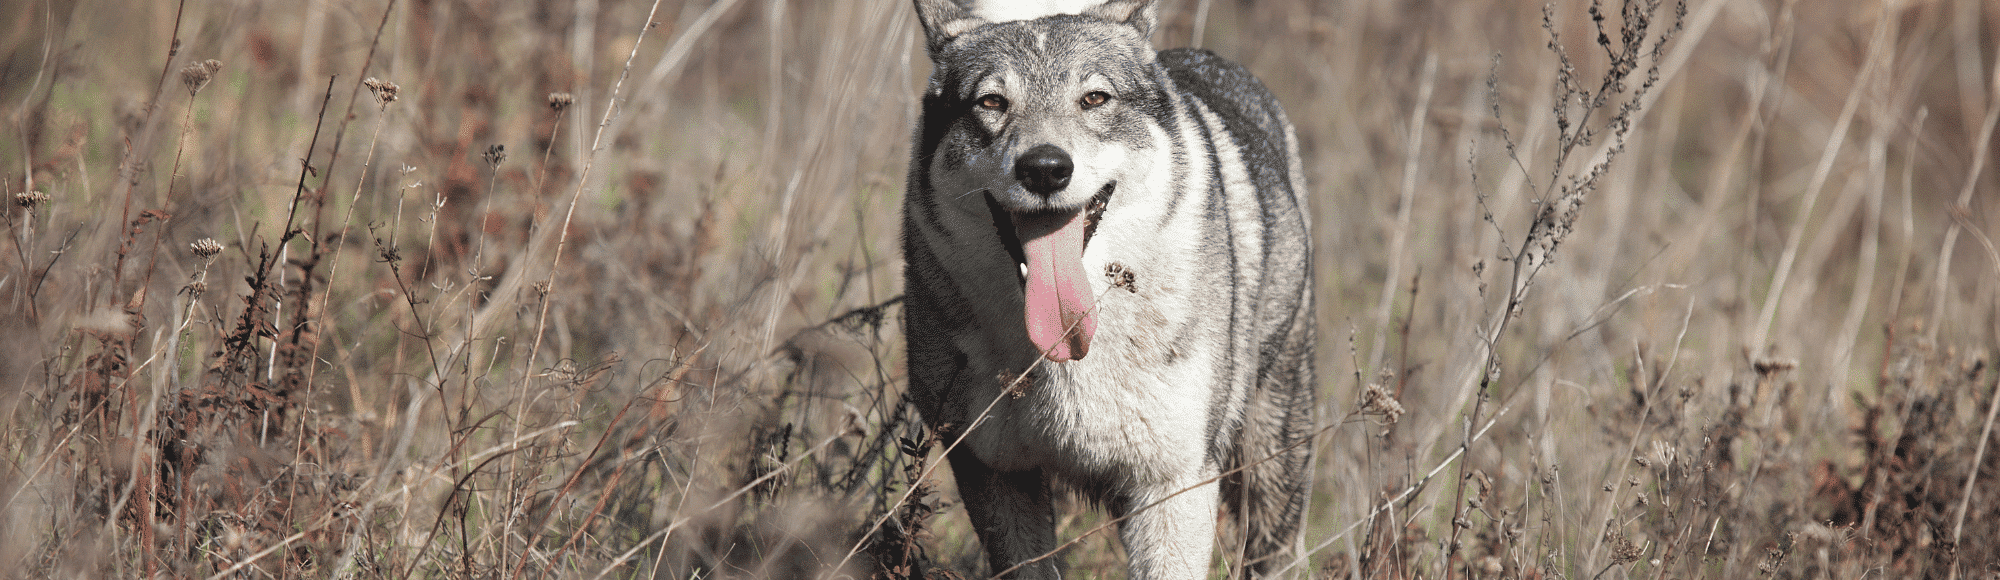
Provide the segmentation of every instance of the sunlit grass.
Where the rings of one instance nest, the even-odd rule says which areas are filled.
[[[916,95],[929,69],[906,1],[663,3],[640,41],[650,3],[375,2],[211,4],[7,3],[0,38],[0,156],[8,240],[0,246],[0,401],[6,409],[0,561],[21,577],[714,577],[873,576],[987,573],[936,446],[901,402],[900,201]],[[1990,433],[2000,312],[1991,144],[2000,12],[1981,0],[1872,4],[1694,2],[1628,141],[1493,348],[1498,379],[1479,387],[1513,257],[1550,188],[1557,143],[1557,67],[1538,6],[1504,2],[1420,4],[1384,1],[1213,3],[1201,44],[1249,66],[1279,94],[1300,134],[1312,196],[1320,303],[1322,434],[1302,573],[1341,578],[1984,577],[2000,558],[1985,539],[2000,534],[2000,455]],[[1586,2],[1559,2],[1551,16],[1582,80],[1604,72]],[[1075,577],[1122,577],[1122,549],[1106,534],[1065,555]],[[1187,45],[1200,2],[1166,4],[1160,46]],[[211,57],[222,67],[192,96],[178,71]],[[1062,531],[1078,535],[1106,519],[1075,500]],[[400,85],[400,98],[384,107],[360,83],[369,76]],[[223,245],[194,293],[200,238]],[[668,45],[689,40],[686,61],[661,69]],[[635,42],[632,79],[608,102]],[[560,115],[546,103],[555,91],[576,98]]]

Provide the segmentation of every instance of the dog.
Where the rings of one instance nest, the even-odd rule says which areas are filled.
[[[1070,491],[1117,515],[1131,578],[1202,578],[1210,570],[1221,508],[1228,507],[1235,535],[1225,549],[1234,573],[1266,574],[1292,549],[1309,495],[1316,336],[1308,217],[1296,136],[1273,95],[1244,68],[1204,50],[1155,50],[1149,40],[1158,18],[1153,0],[1040,0],[1040,5],[1082,5],[1077,13],[1004,20],[1017,11],[967,8],[953,0],[914,0],[933,66],[915,132],[903,221],[909,397],[933,431],[960,443],[947,454],[962,498],[994,572],[1020,578],[1057,578],[1054,494]]]

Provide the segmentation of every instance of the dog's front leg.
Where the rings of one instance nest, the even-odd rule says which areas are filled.
[[[1022,562],[1045,555],[1055,548],[1054,511],[1049,485],[1041,471],[1001,472],[992,469],[962,449],[951,454],[950,459],[961,496],[978,536],[987,552],[992,573],[998,573]],[[1052,556],[1020,568],[1008,577],[1023,580],[1056,580],[1060,578],[1056,558]]]
[[[1203,478],[1191,478],[1187,481],[1156,488],[1151,492],[1123,503],[1118,512],[1131,514],[1121,527],[1120,534],[1129,554],[1128,566],[1132,580],[1188,580],[1204,578],[1210,561],[1219,502],[1218,487],[1214,481],[1194,486]],[[1185,489],[1180,495],[1166,496]]]

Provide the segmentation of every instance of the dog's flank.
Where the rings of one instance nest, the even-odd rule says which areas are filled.
[[[1237,524],[1234,548],[1253,575],[1269,568],[1290,545],[1303,515],[1314,401],[1312,291],[1303,183],[1291,127],[1269,92],[1242,67],[1200,50],[1155,51],[1148,40],[1157,17],[1151,0],[1112,0],[1063,14],[1002,22],[948,0],[915,0],[934,67],[917,126],[904,219],[911,396],[933,428],[962,431],[966,440],[949,458],[994,573],[1036,559],[1054,548],[1052,485],[1074,490],[1127,518],[1120,528],[1133,578],[1198,578],[1209,568],[1218,507],[1227,504]],[[1053,558],[1020,566],[1018,578],[1056,578]],[[1024,386],[1003,394],[1009,379],[1025,372]]]

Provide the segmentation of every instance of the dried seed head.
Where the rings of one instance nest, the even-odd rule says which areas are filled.
[[[580,376],[577,366],[573,360],[569,359],[562,359],[554,366],[547,370],[544,374],[553,378],[559,382],[572,382]]]
[[[1361,410],[1365,414],[1378,414],[1382,416],[1385,423],[1395,424],[1401,415],[1405,413],[1405,409],[1380,382],[1369,384],[1362,395]]]
[[[384,107],[398,98],[399,86],[392,82],[382,81],[372,76],[363,81],[363,85],[369,88],[378,101],[380,105]]]
[[[184,85],[192,97],[209,83],[222,66],[219,60],[209,59],[201,62],[191,63],[179,71]]]
[[[190,244],[190,251],[200,258],[207,260],[211,260],[220,253],[224,248],[220,243],[211,238],[202,238]]]
[[[549,106],[555,111],[559,113],[574,103],[574,98],[569,92],[551,92],[547,98]]]
[[[1652,455],[1651,460],[1655,463],[1663,467],[1671,467],[1675,462],[1677,458],[1677,452],[1675,446],[1671,443],[1663,441],[1655,441],[1651,443]]]
[[[1120,262],[1110,262],[1105,269],[1105,276],[1114,288],[1122,288],[1131,293],[1137,293],[1136,280],[1136,274]]]
[[[32,210],[38,206],[47,203],[50,199],[47,193],[40,191],[34,191],[30,192],[24,192],[15,194],[14,199],[16,205],[24,209]]]
[[[1606,535],[1612,546],[1612,557],[1614,565],[1623,565],[1638,561],[1643,556],[1644,552],[1642,548],[1634,543],[1625,535],[1614,530],[1607,530]]]
[[[489,165],[496,166],[505,161],[508,157],[503,144],[492,144],[486,150],[483,156]]]

